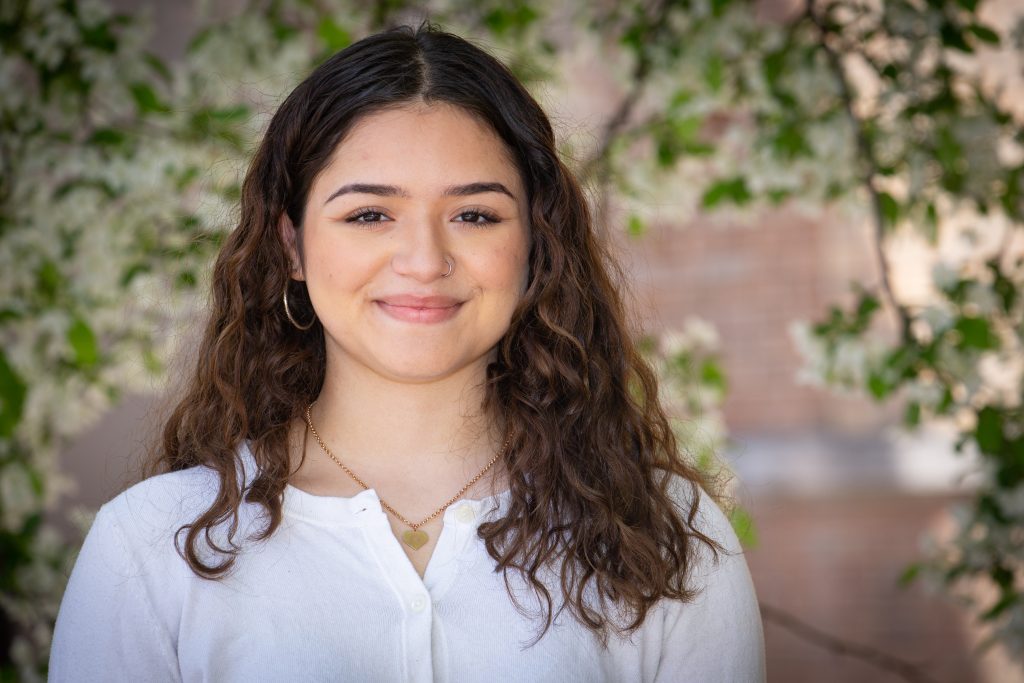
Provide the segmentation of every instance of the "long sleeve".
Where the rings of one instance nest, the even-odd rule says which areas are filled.
[[[73,570],[59,610],[50,657],[49,680],[53,682],[126,681],[179,681],[180,677],[174,644],[170,635],[157,618],[149,591],[114,509],[109,504],[100,510],[86,538]]]
[[[659,683],[686,681],[699,681],[703,683],[759,683],[765,680],[765,667],[762,623],[753,583],[738,540],[727,518],[706,493],[702,492],[698,518],[703,524],[702,531],[725,548],[716,562],[704,545],[700,550],[700,559],[693,577],[694,585],[702,590],[693,602],[666,607],[661,656],[655,680]]]

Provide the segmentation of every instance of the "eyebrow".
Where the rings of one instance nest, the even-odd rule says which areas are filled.
[[[350,193],[369,194],[385,197],[399,197],[406,198],[410,197],[409,193],[397,186],[380,184],[356,183],[351,183],[342,186],[333,192],[324,203],[325,205],[341,195]],[[444,196],[468,196],[487,193],[502,193],[515,200],[515,196],[506,186],[497,182],[475,182],[462,185],[453,185],[446,188],[443,193]]]

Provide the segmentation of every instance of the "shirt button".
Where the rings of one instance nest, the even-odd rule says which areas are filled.
[[[414,612],[421,612],[427,607],[427,602],[425,598],[421,596],[416,596],[410,600],[409,605],[410,609]]]
[[[455,516],[458,521],[464,523],[469,523],[473,521],[476,516],[474,511],[469,504],[464,504],[457,509]]]

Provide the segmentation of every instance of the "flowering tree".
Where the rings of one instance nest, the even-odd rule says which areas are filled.
[[[0,6],[0,122],[0,340],[0,631],[0,679],[9,680],[13,670],[29,681],[44,670],[51,629],[65,580],[70,551],[45,517],[67,484],[55,467],[56,452],[127,391],[153,388],[176,344],[178,326],[197,312],[197,288],[211,253],[229,222],[230,208],[238,193],[238,176],[220,160],[241,158],[250,135],[242,124],[250,117],[237,101],[225,104],[206,97],[204,90],[143,52],[145,37],[130,18],[112,15],[102,3],[14,2]]]
[[[634,198],[671,192],[684,220],[693,212],[791,202],[811,210],[838,202],[859,209],[874,224],[882,280],[876,289],[860,287],[853,308],[833,307],[822,322],[795,327],[811,373],[827,386],[861,390],[880,400],[904,400],[907,426],[955,415],[962,430],[957,446],[981,451],[987,463],[974,505],[961,514],[961,533],[914,569],[954,586],[965,579],[989,581],[997,588],[998,600],[975,609],[1013,653],[1024,653],[1024,601],[1021,597],[1024,507],[1024,441],[1020,381],[1024,264],[1013,250],[1024,210],[1024,137],[1004,95],[977,67],[978,54],[1021,43],[1015,17],[990,26],[981,0],[813,0],[780,14],[749,0],[665,0],[606,3],[441,0],[414,4],[402,0],[257,2],[225,21],[209,24],[193,38],[184,61],[169,66],[147,53],[138,20],[111,14],[99,0],[16,0],[0,5],[0,339],[0,633],[0,666],[27,679],[41,676],[69,554],[45,519],[65,485],[53,464],[56,451],[128,390],[159,387],[185,325],[194,323],[210,258],[232,225],[245,156],[280,98],[320,59],[375,29],[428,16],[454,31],[484,38],[542,98],[546,88],[572,88],[566,65],[581,53],[597,53],[619,93],[611,113],[593,138],[564,137],[565,152],[596,191],[598,216],[606,228],[642,233],[649,218]],[[914,307],[896,299],[889,282],[886,242],[895,231],[917,229],[935,243],[965,216],[1004,235],[996,249],[938,267],[934,301]],[[710,413],[711,451],[720,445],[725,426],[714,427],[713,410],[725,385],[705,331],[649,344],[650,357],[665,377],[666,401],[685,416]],[[885,309],[896,320],[895,342],[876,337],[874,320]],[[684,442],[700,455],[687,419],[677,422]],[[621,227],[612,207],[629,208]]]

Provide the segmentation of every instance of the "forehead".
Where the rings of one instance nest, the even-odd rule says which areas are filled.
[[[462,181],[473,182],[490,179],[521,185],[518,171],[508,146],[488,124],[468,111],[454,105],[417,103],[366,114],[356,121],[334,150],[320,178],[357,177],[361,180],[399,183],[403,179],[424,184],[434,181],[445,186]]]

